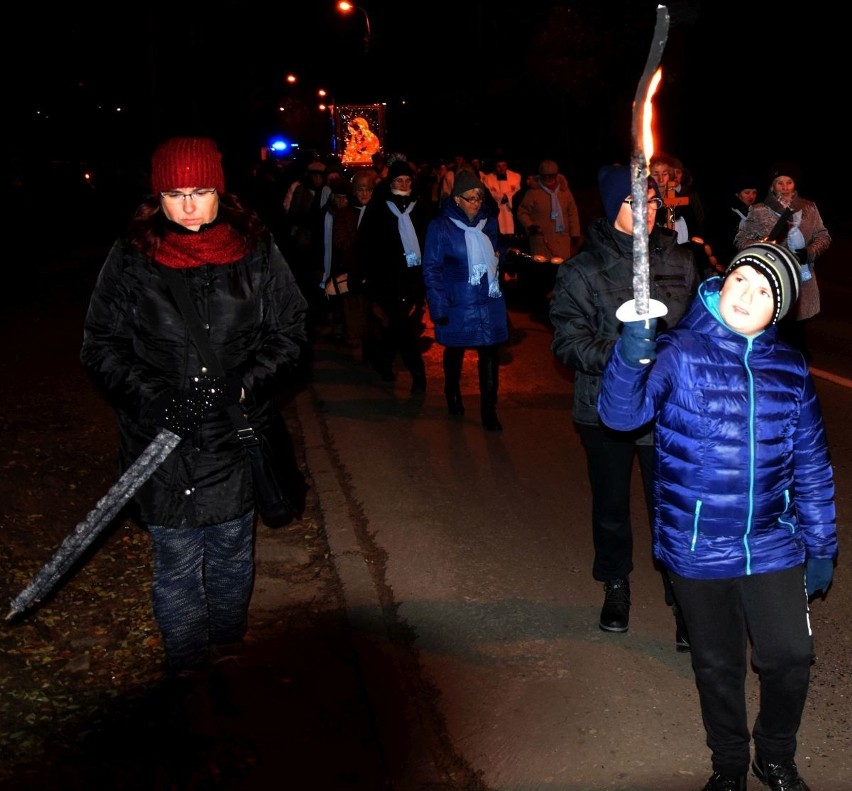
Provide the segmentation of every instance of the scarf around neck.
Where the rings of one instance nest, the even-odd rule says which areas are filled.
[[[561,207],[558,200],[557,195],[559,188],[558,182],[556,187],[553,191],[549,190],[539,179],[539,184],[543,191],[550,195],[551,210],[550,219],[555,222],[554,230],[558,233],[564,232],[564,219]]]
[[[163,239],[154,256],[156,262],[165,266],[176,269],[183,269],[199,267],[205,264],[229,264],[238,261],[248,253],[248,247],[244,239],[226,223],[216,223],[205,227],[197,232],[184,232],[167,229]]]
[[[451,221],[464,232],[468,266],[468,281],[470,285],[475,286],[479,284],[483,276],[487,274],[488,280],[488,296],[492,298],[499,298],[501,294],[497,275],[498,267],[498,260],[495,254],[491,240],[483,231],[487,219],[483,218],[474,226],[467,225],[456,218],[450,217]]]
[[[387,199],[386,203],[391,212],[398,218],[398,230],[405,254],[406,262],[408,267],[413,267],[421,265],[421,251],[418,239],[412,222],[410,217],[410,213],[417,202],[412,200],[402,213],[393,201]]]

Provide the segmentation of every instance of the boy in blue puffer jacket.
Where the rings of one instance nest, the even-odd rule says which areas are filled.
[[[750,737],[756,742],[752,771],[760,781],[778,791],[809,791],[795,764],[796,738],[807,694],[814,651],[808,616],[809,597],[830,587],[837,550],[834,479],[819,403],[804,355],[777,339],[777,323],[796,302],[800,285],[799,262],[785,247],[759,242],[738,252],[723,275],[704,280],[691,307],[675,328],[655,338],[654,320],[627,322],[605,371],[597,408],[604,423],[618,430],[629,430],[656,418],[654,555],[667,569],[690,636],[693,666],[714,771],[703,791],[745,791],[750,757]],[[748,636],[753,644],[751,659],[760,676],[760,710],[750,733],[745,698]]]

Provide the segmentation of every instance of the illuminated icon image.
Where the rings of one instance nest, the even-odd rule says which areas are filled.
[[[372,156],[382,150],[383,126],[383,106],[379,104],[372,105],[344,105],[334,108],[337,115],[335,127],[339,131],[338,150],[342,150],[341,163],[345,166],[369,166],[372,162]]]

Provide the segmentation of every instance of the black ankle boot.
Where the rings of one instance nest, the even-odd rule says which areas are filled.
[[[747,775],[728,776],[715,771],[701,791],[747,791]]]
[[[497,418],[496,412],[486,412],[484,410],[481,416],[483,429],[492,432],[498,432],[502,431],[502,425]]]
[[[451,417],[456,417],[463,416],[465,412],[460,393],[447,393],[446,395],[448,410],[448,415]]]
[[[605,600],[599,617],[599,628],[605,631],[622,633],[628,631],[630,604],[631,606],[629,578],[620,578],[604,582]]]

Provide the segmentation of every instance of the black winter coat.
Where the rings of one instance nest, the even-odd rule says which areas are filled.
[[[633,237],[615,229],[605,218],[600,218],[589,228],[584,246],[577,255],[559,265],[549,315],[554,328],[553,352],[559,361],[575,371],[573,414],[575,422],[586,425],[600,425],[596,404],[604,369],[623,326],[616,316],[616,311],[624,303],[633,299]],[[651,298],[661,301],[668,309],[667,315],[657,320],[657,334],[675,325],[685,313],[696,292],[699,279],[692,252],[687,245],[678,245],[675,236],[654,231],[649,238],[649,293]]]
[[[81,362],[117,412],[120,440],[120,469],[125,470],[141,453],[160,429],[145,412],[155,397],[167,390],[185,388],[191,377],[200,373],[203,365],[183,317],[169,292],[162,266],[122,242],[115,243],[100,272],[85,318]],[[307,305],[280,250],[273,244],[260,243],[243,259],[231,264],[179,269],[201,320],[208,327],[210,340],[226,372],[240,376],[246,396],[243,407],[252,426],[262,432],[272,421],[275,389],[294,371],[306,342]],[[220,524],[242,515],[254,508],[250,464],[226,412],[206,418],[195,434],[186,436],[134,498],[143,523],[178,527],[185,519],[191,525]],[[241,280],[243,293],[234,293],[233,281]]]
[[[413,196],[407,200],[392,195],[382,182],[367,206],[357,233],[355,244],[355,254],[358,271],[363,279],[363,292],[367,299],[378,304],[389,314],[407,314],[412,307],[422,306],[425,301],[422,266],[408,266],[398,228],[398,219],[387,206],[387,200],[393,200],[402,211],[413,199],[416,203],[410,215],[422,253],[425,242],[426,229],[432,214],[426,199]]]

